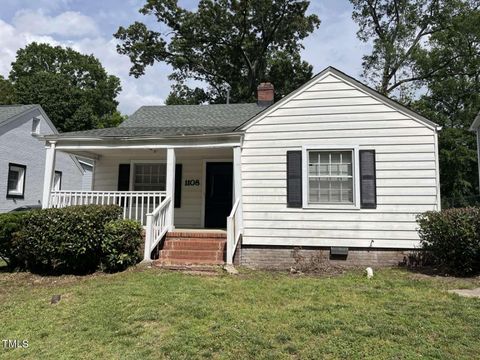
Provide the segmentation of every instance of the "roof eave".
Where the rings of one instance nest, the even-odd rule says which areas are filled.
[[[307,82],[284,97],[280,100],[237,127],[235,130],[245,130],[251,124],[263,116],[275,110],[280,105],[289,100],[322,77],[330,73],[340,78],[372,96],[382,102],[383,102],[399,111],[404,113],[420,122],[425,126],[436,131],[440,131],[442,127],[421,115],[415,111],[410,109],[404,105],[382,94],[370,87],[366,85],[349,75],[331,66],[329,66],[314,76]]]
[[[114,140],[124,141],[139,140],[173,140],[190,138],[227,137],[239,137],[243,135],[243,132],[235,131],[236,132],[220,133],[192,134],[179,135],[163,136],[154,135],[138,136],[63,136],[60,134],[56,134],[40,136],[39,137],[46,141],[91,141]]]

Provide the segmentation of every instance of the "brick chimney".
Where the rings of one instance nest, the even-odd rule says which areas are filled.
[[[263,82],[258,85],[257,90],[257,104],[260,106],[268,106],[274,103],[274,85],[269,82]]]

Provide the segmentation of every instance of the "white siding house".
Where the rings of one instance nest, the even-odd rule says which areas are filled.
[[[395,264],[420,244],[415,218],[418,213],[440,209],[437,134],[439,127],[427,119],[378,93],[334,68],[327,68],[303,86],[274,104],[272,84],[260,84],[258,104],[240,104],[142,107],[118,128],[45,136],[48,160],[59,150],[95,160],[92,192],[46,191],[47,206],[58,207],[88,203],[117,204],[123,208],[124,216],[138,220],[146,227],[145,259],[149,260],[160,246],[160,260],[170,264],[174,259],[180,263],[196,262],[206,249],[191,248],[183,244],[190,258],[182,258],[185,250],[173,259],[175,240],[207,237],[212,241],[220,235],[193,229],[227,229],[226,262],[236,261],[249,266],[285,268],[292,265],[297,247],[306,255],[318,252],[332,256],[341,253],[345,263]],[[46,184],[53,181],[53,161],[47,162]]]
[[[39,140],[39,136],[45,135],[56,134],[57,130],[39,105],[1,105],[0,110],[0,212],[5,212],[25,206],[40,206],[43,194],[43,180],[45,168],[45,145]],[[58,153],[55,169],[56,187],[63,189],[77,189],[81,186],[83,173],[79,163],[70,154]]]
[[[242,149],[242,173],[244,229],[243,244],[262,245],[329,246],[395,248],[413,248],[419,245],[415,215],[428,210],[438,210],[440,206],[436,125],[426,121],[360,86],[356,82],[333,70],[325,72],[280,103],[272,107],[242,128],[245,134]],[[331,203],[317,204],[311,195],[309,200],[308,157],[320,152],[327,154],[351,153],[353,184],[353,199],[343,204]],[[361,209],[359,187],[360,183],[359,164],[359,154],[361,150],[375,150],[377,202],[375,209]],[[301,208],[287,208],[286,153],[290,150],[301,150],[303,165],[303,203]]]

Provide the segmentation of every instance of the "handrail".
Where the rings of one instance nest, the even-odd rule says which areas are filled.
[[[155,208],[152,212],[147,214],[145,241],[144,256],[144,260],[147,261],[151,260],[151,253],[161,240],[164,236],[170,229],[172,225],[169,221],[170,218],[169,213],[171,210],[171,197],[169,196],[163,200],[159,206]]]
[[[139,221],[144,226],[146,222],[146,215],[159,206],[166,195],[166,191],[93,191],[71,190],[58,190],[51,192],[48,207],[61,208],[69,206],[94,204],[99,205],[109,205],[114,204],[122,207],[124,219],[130,219]]]
[[[237,210],[239,206],[240,202],[240,198],[237,198],[234,204],[230,213],[229,217],[234,217]]]
[[[146,214],[147,216],[151,215],[154,216],[162,210],[169,204],[170,198],[171,197],[166,197],[160,204],[157,208],[156,208],[150,213]]]
[[[241,197],[237,198],[227,219],[227,252],[226,256],[227,264],[233,264],[233,260],[238,243],[243,233],[243,228],[242,224],[243,218],[243,210],[241,201]]]

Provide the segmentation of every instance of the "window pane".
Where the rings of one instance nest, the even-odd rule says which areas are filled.
[[[7,189],[7,193],[10,195],[23,195],[23,185],[25,169],[22,167],[17,166],[13,165],[10,165],[9,168],[8,180]]]
[[[134,185],[134,190],[139,191],[164,191],[166,187],[166,164],[135,164]]]
[[[18,183],[19,179],[19,172],[14,170],[10,170],[9,173],[8,190],[16,190],[17,188]]]
[[[316,203],[353,203],[353,180],[352,151],[309,151],[308,159],[309,161],[309,177],[308,182],[309,188],[308,192],[309,198],[309,202]]]

